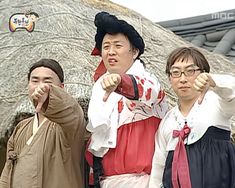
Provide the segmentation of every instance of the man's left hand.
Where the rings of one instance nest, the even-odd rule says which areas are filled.
[[[33,101],[36,105],[36,112],[40,112],[42,108],[43,105],[47,99],[49,94],[50,89],[50,85],[46,83],[42,83],[44,84],[41,84],[37,87],[36,88],[32,95],[31,96],[31,97]]]
[[[209,73],[202,73],[198,75],[194,82],[194,85],[193,85],[195,89],[201,93],[198,99],[198,103],[201,104],[207,91],[208,91],[209,87],[215,87],[216,85],[214,81]]]

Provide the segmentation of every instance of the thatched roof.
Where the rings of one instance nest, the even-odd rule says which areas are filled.
[[[96,13],[102,10],[113,13],[119,17],[124,19],[133,24],[143,37],[146,43],[146,50],[142,57],[146,63],[149,70],[157,75],[166,89],[169,97],[169,101],[173,104],[175,102],[173,93],[169,89],[167,78],[164,73],[165,62],[168,54],[176,47],[190,44],[171,32],[143,17],[135,12],[106,0],[49,0],[36,1],[28,0],[19,0],[11,1],[10,6],[8,0],[2,0],[0,3],[0,16],[1,20],[0,31],[0,94],[0,139],[11,133],[12,127],[19,118],[27,116],[33,111],[32,107],[28,100],[27,93],[27,72],[30,65],[42,58],[52,58],[58,60],[64,68],[66,77],[65,82],[66,90],[81,102],[85,112],[90,95],[93,82],[92,78],[93,72],[98,63],[99,59],[91,56],[90,53],[94,46],[95,27],[93,23],[94,17]],[[15,13],[21,13],[30,10],[39,14],[39,18],[36,23],[34,31],[30,33],[25,30],[21,30],[16,32],[10,32],[8,26],[8,22],[11,15]],[[221,56],[203,51],[209,59],[212,68],[212,72],[229,72],[235,74],[235,65],[230,62]]]

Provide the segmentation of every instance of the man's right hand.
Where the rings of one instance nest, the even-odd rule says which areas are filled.
[[[106,75],[101,82],[101,84],[102,88],[106,91],[104,97],[103,96],[103,101],[106,102],[109,96],[112,92],[116,90],[116,89],[120,83],[121,81],[121,76],[118,74],[113,74],[115,73],[107,75]]]

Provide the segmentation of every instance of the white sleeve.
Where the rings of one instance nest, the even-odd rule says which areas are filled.
[[[162,121],[157,132],[155,136],[155,150],[152,162],[152,168],[150,177],[149,188],[160,188],[162,185],[162,179],[165,166],[165,163],[167,155],[166,147],[167,145],[165,137],[164,139],[163,126],[163,121]]]
[[[216,86],[212,89],[220,98],[219,102],[220,106],[220,111],[230,118],[231,117],[234,115],[235,115],[235,77],[234,77],[230,75],[225,75],[211,74],[212,78],[216,84]]]
[[[150,109],[151,113],[157,117],[161,119],[162,119],[169,110],[169,109],[166,97],[164,90],[161,86],[159,80],[153,75],[145,75],[145,77],[142,77],[134,76],[134,78],[136,82],[139,95],[139,97],[138,101],[134,101],[135,105],[135,113],[138,113],[143,114],[143,112],[148,112],[148,109]]]

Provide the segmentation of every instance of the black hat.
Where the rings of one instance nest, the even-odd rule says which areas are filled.
[[[145,45],[143,39],[140,35],[135,29],[132,25],[128,24],[127,22],[123,20],[119,20],[117,17],[106,12],[101,12],[96,14],[94,22],[96,27],[97,27],[97,32],[95,36],[95,43],[96,41],[95,48],[98,49],[100,53],[103,39],[106,33],[111,34],[123,33],[126,37],[127,36],[130,42],[135,48],[139,49],[139,53],[137,59],[141,54],[145,53],[144,52]]]
[[[56,73],[59,78],[62,84],[64,81],[64,75],[63,70],[59,63],[56,61],[52,59],[42,59],[32,65],[29,70],[28,76],[28,80],[30,80],[30,76],[33,70],[39,67],[45,67],[50,69]]]

